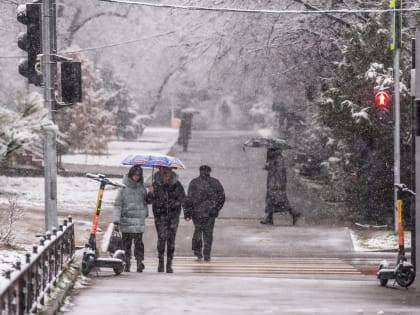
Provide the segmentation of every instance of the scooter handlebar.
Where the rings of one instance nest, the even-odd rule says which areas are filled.
[[[394,184],[395,187],[402,192],[408,193],[412,195],[412,196],[416,196],[416,193],[408,188],[405,184],[399,183],[401,184]]]
[[[86,176],[91,179],[98,181],[102,183],[103,181],[106,185],[110,185],[118,187],[124,188],[127,187],[123,184],[112,181],[110,179],[106,178],[106,176],[102,174],[95,174],[87,173]]]

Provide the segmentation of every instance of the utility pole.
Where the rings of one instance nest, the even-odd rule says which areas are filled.
[[[54,58],[56,47],[55,4],[55,0],[42,0],[42,68],[44,83],[44,97],[45,107],[48,111],[48,118],[53,121],[54,117],[53,113],[55,101],[54,87],[56,79],[56,62]],[[57,186],[56,141],[56,135],[55,131],[49,130],[44,132],[44,165],[45,187],[45,231],[49,230],[53,227],[57,227],[58,223],[57,216]]]
[[[397,209],[397,189],[395,184],[400,184],[400,83],[399,85],[400,77],[399,73],[400,63],[401,33],[401,16],[402,0],[390,0],[390,8],[393,9],[391,16],[393,40],[391,44],[391,48],[394,52],[393,71],[394,71],[394,209]],[[394,211],[394,231],[398,231],[397,211]]]
[[[412,238],[414,233],[415,240],[414,244],[412,243],[411,261],[415,268],[417,274],[420,269],[420,259],[417,259],[417,253],[420,253],[420,224],[418,224],[420,215],[420,195],[417,189],[420,185],[420,115],[420,47],[420,32],[416,30],[415,37],[415,54],[414,59],[415,71],[414,88],[415,96],[414,113],[413,112],[414,120],[414,128],[415,132],[412,137],[415,137],[415,184],[416,190],[414,219],[414,227],[412,233]],[[416,276],[415,284],[416,288],[420,288],[420,278]],[[413,258],[413,253],[414,255],[414,261]]]

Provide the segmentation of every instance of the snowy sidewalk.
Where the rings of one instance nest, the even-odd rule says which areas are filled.
[[[178,136],[178,129],[161,127],[147,127],[139,140],[135,141],[111,141],[108,145],[108,150],[106,154],[97,155],[79,154],[69,154],[61,156],[64,169],[68,172],[77,172],[84,173],[88,172],[95,173],[104,173],[107,175],[122,175],[126,170],[126,166],[122,166],[121,162],[130,154],[143,154],[147,153],[162,154],[167,154],[172,147],[176,143]]]

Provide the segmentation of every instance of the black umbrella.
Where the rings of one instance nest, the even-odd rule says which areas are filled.
[[[245,152],[245,147],[265,148],[270,149],[291,149],[292,147],[286,143],[286,140],[274,137],[254,137],[250,139],[248,139],[245,143],[244,141],[243,148]]]

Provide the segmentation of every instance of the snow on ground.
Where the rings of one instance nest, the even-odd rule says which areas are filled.
[[[373,230],[375,229],[358,230],[350,230],[350,233],[355,251],[363,252],[376,251],[396,251],[398,248],[398,234],[393,231],[387,230]],[[405,231],[404,234],[405,248],[411,248],[411,231]]]
[[[57,176],[57,209],[61,212],[70,211],[73,213],[85,213],[90,208],[94,209],[99,187],[99,183],[86,177],[67,177]],[[0,206],[7,206],[8,202],[7,198],[5,198],[5,194],[9,193],[18,195],[18,206],[30,209],[44,209],[44,178],[38,177],[14,177],[0,176]],[[106,185],[103,202],[104,207],[110,206],[115,198],[117,191],[114,187]]]
[[[122,166],[121,161],[130,154],[137,153],[142,154],[147,153],[166,154],[175,143],[177,139],[178,135],[177,129],[169,128],[146,128],[143,135],[140,140],[135,142],[129,141],[112,141],[109,145],[108,154],[104,155],[90,155],[78,154],[64,155],[62,158],[63,163],[96,165],[109,166]],[[67,177],[57,176],[57,208],[61,211],[71,210],[72,213],[78,212],[83,213],[88,209],[93,208],[96,201],[99,183],[86,177]],[[44,209],[44,177],[14,177],[0,176],[0,206],[5,206],[8,202],[6,195],[8,193],[13,193],[18,195],[18,202],[20,206],[25,208]],[[107,186],[104,195],[103,206],[111,206],[118,190],[111,186]],[[145,170],[145,178],[147,176],[150,170]]]
[[[146,128],[140,140],[138,141],[111,141],[108,146],[108,152],[103,155],[95,155],[77,154],[65,155],[61,158],[63,163],[95,165],[117,166],[121,166],[121,161],[130,154],[143,154],[147,153],[162,154],[167,154],[169,150],[176,142],[178,137],[178,129],[170,128]]]

